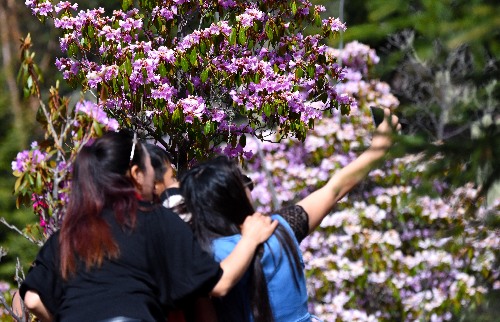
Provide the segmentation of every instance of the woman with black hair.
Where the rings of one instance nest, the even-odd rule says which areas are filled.
[[[150,143],[144,144],[150,155],[152,165],[155,172],[154,191],[155,196],[157,197],[164,207],[172,209],[181,204],[183,200],[181,193],[180,195],[179,183],[176,176],[177,172],[173,164],[173,158],[167,151],[160,147]],[[179,215],[184,221],[189,222],[191,217],[189,213],[179,213]]]
[[[370,147],[355,160],[332,176],[325,186],[315,191],[292,207],[281,209],[270,217],[280,222],[279,226],[265,244],[260,246],[249,270],[238,284],[225,296],[213,300],[220,321],[291,322],[305,322],[315,318],[308,313],[306,284],[299,244],[306,236],[316,228],[339,200],[365,177],[373,166],[384,156],[391,143],[391,131],[400,129],[398,118],[385,109],[385,121],[378,126]],[[241,238],[240,225],[254,210],[249,192],[245,185],[251,183],[246,180],[235,162],[221,156],[193,167],[183,176],[180,185],[186,208],[192,215],[192,226],[202,248],[212,253],[216,261],[222,261],[227,257]]]
[[[278,224],[259,214],[254,214],[242,223],[243,237],[229,257],[220,263],[215,262],[210,255],[201,249],[195,239],[189,226],[170,210],[152,202],[154,173],[148,152],[135,136],[125,132],[109,132],[90,145],[84,146],[74,162],[70,200],[61,229],[47,240],[21,286],[20,293],[27,308],[43,321],[85,321],[122,322],[165,321],[169,310],[183,302],[201,296],[223,296],[242,277],[253,257],[257,246],[268,238]]]

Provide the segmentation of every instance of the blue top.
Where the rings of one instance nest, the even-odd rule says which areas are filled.
[[[270,302],[274,317],[276,322],[294,322],[311,321],[311,316],[308,311],[307,301],[308,301],[305,276],[303,271],[297,272],[292,259],[288,257],[278,240],[275,232],[264,245],[264,252],[261,261],[267,283]],[[245,312],[248,321],[253,321],[250,308],[250,302],[248,297],[249,281],[248,271],[237,285],[230,292],[227,296],[218,299],[215,303],[217,307],[225,311],[230,310],[235,312]],[[215,260],[219,262],[223,260],[232,252],[236,245],[241,240],[241,234],[229,236],[215,239],[212,243],[212,247]],[[285,219],[278,215],[273,215],[272,218],[278,220],[279,222],[293,238],[302,266],[304,266],[298,243],[291,228]]]

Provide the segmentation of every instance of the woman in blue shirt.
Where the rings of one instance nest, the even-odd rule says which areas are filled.
[[[237,285],[225,296],[213,300],[219,321],[292,322],[310,321],[313,317],[308,313],[306,285],[299,245],[300,241],[316,228],[339,200],[365,177],[378,160],[382,158],[391,144],[391,132],[400,128],[397,116],[390,116],[390,111],[386,109],[384,122],[378,126],[370,147],[355,160],[332,176],[325,186],[317,190],[287,210],[280,210],[278,214],[271,215],[280,224],[268,241],[259,247],[249,269]],[[251,198],[245,186],[245,179],[237,165],[226,157],[221,156],[192,168],[183,177],[180,185],[186,208],[192,215],[192,228],[202,248],[212,253],[217,262],[224,260],[233,249],[241,237],[240,226],[246,217],[254,213]]]

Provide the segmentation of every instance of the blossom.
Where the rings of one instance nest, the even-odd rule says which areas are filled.
[[[38,142],[34,141],[31,145],[31,149],[22,151],[17,153],[15,160],[11,162],[11,166],[13,171],[24,172],[29,171],[33,173],[36,172],[36,167],[47,159],[47,154],[39,150]]]
[[[179,101],[179,103],[183,111],[185,118],[185,122],[192,123],[196,116],[199,120],[205,114],[206,110],[204,99],[201,97],[190,96],[186,98]]]
[[[106,126],[107,130],[115,131],[118,129],[119,125],[117,120],[108,117],[106,113],[101,109],[99,105],[89,101],[85,101],[81,102],[78,102],[75,107],[75,112],[78,113],[80,112],[85,114],[94,119],[98,122]]]
[[[334,31],[332,32],[344,31],[347,29],[344,23],[341,22],[338,18],[334,18],[330,17],[330,18],[322,20],[323,27],[325,27],[329,30]]]
[[[265,15],[262,11],[255,9],[251,8],[247,8],[244,13],[236,17],[236,20],[240,22],[242,26],[247,27],[251,27],[253,24],[255,19],[256,20],[263,21],[265,17]]]

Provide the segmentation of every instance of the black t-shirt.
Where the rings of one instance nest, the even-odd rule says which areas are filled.
[[[120,255],[117,260],[105,260],[101,267],[88,270],[80,263],[76,275],[64,282],[60,276],[58,262],[59,255],[58,233],[51,236],[41,250],[21,287],[21,295],[23,299],[27,290],[34,290],[38,292],[45,306],[54,316],[56,321],[96,321],[117,316],[125,316],[146,321],[165,321],[166,312],[171,308],[195,297],[206,295],[210,292],[221,277],[222,270],[209,254],[201,250],[187,224],[171,211],[159,205],[148,210],[138,212],[136,227],[131,231],[125,231],[117,224],[111,211],[105,211],[103,215],[111,226],[114,238],[120,249]]]

